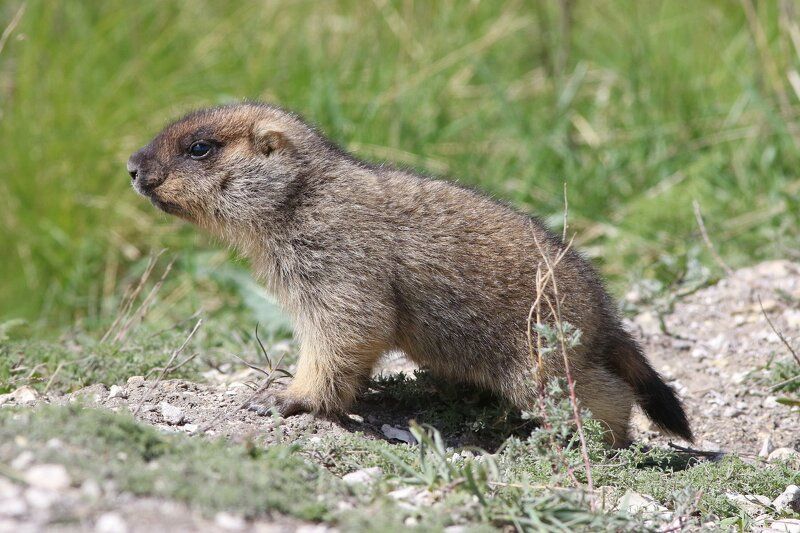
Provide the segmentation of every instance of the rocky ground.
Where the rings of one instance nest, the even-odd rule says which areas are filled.
[[[699,447],[753,457],[762,452],[766,454],[778,448],[800,449],[800,410],[777,403],[781,394],[774,390],[775,383],[769,379],[770,365],[777,361],[791,361],[790,352],[766,320],[767,316],[795,350],[800,349],[800,265],[783,261],[773,261],[737,271],[730,277],[677,301],[671,311],[663,316],[663,328],[654,309],[638,314],[634,323],[645,343],[646,351],[660,372],[670,379],[684,399]],[[640,437],[663,443],[665,438],[655,436],[645,419],[639,416]]]
[[[655,366],[673,383],[685,402],[696,437],[695,448],[709,452],[732,453],[750,460],[788,458],[800,466],[800,408],[778,402],[782,396],[770,377],[775,361],[793,362],[788,348],[767,322],[767,315],[789,344],[800,349],[800,265],[777,260],[741,270],[730,277],[675,301],[671,309],[644,308],[630,325],[638,331]],[[168,379],[158,382],[136,376],[109,388],[99,383],[68,395],[42,395],[27,387],[0,398],[0,405],[66,404],[79,402],[104,409],[135,413],[136,418],[168,432],[224,436],[238,442],[252,440],[261,443],[328,437],[363,432],[366,438],[413,442],[406,423],[415,413],[390,409],[376,392],[361,401],[348,418],[339,421],[317,420],[306,414],[286,420],[260,416],[238,407],[245,403],[260,375],[249,369],[233,375],[210,370],[204,383]],[[25,531],[93,528],[97,531],[198,530],[317,531],[326,527],[285,519],[248,522],[224,512],[210,518],[181,504],[117,493],[97,503],[98,487],[86,482],[76,487],[62,466],[36,464],[31,456],[20,455],[10,467],[24,474],[23,484],[9,482],[0,475],[0,530]],[[636,415],[636,438],[652,445],[666,445],[668,440],[654,432],[643,415]],[[759,497],[771,505],[772,495],[730,495],[756,507],[754,527],[768,527],[768,518],[757,521]],[[800,521],[774,522],[776,530],[800,531]],[[410,369],[402,360],[388,360],[384,372]],[[59,525],[58,514],[67,509],[81,520]]]

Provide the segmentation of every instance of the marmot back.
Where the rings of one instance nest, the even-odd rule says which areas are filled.
[[[383,352],[400,349],[413,361],[448,379],[475,384],[496,391],[521,409],[532,410],[541,381],[564,375],[564,359],[558,350],[532,355],[528,319],[535,301],[542,321],[553,324],[556,307],[561,320],[581,329],[581,344],[568,351],[568,360],[581,404],[609,427],[608,440],[617,447],[629,443],[629,420],[634,401],[665,431],[692,440],[690,428],[678,398],[649,364],[635,341],[623,328],[615,305],[592,266],[536,219],[471,190],[406,171],[362,162],[337,147],[295,115],[265,104],[240,104],[195,112],[171,125],[129,159],[128,168],[135,188],[163,210],[197,224],[233,244],[251,259],[255,272],[294,319],[301,352],[296,375],[286,390],[252,404],[262,413],[272,406],[285,416],[304,411],[327,414],[340,413],[351,404]]]

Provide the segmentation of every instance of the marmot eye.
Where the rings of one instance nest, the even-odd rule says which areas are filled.
[[[194,159],[201,159],[207,156],[210,152],[212,148],[211,144],[205,141],[197,141],[190,146],[189,151],[189,155]]]

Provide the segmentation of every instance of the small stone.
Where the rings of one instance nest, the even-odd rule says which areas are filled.
[[[128,397],[126,390],[122,387],[118,385],[112,385],[109,390],[108,399],[112,399],[117,398],[123,399]]]
[[[342,479],[346,484],[351,486],[368,484],[374,482],[384,474],[380,467],[372,467],[370,468],[361,469],[347,474],[342,477]]]
[[[624,511],[632,515],[641,513],[651,515],[655,514],[666,518],[669,514],[668,509],[656,501],[652,496],[631,491],[627,491],[620,499],[616,505],[617,510]]]
[[[215,524],[222,529],[230,531],[239,531],[245,529],[247,525],[246,521],[240,516],[226,512],[220,512],[215,515]]]
[[[39,393],[31,387],[26,385],[19,388],[7,394],[0,395],[0,405],[8,404],[15,405],[29,405],[35,403],[39,398]]]
[[[789,329],[794,330],[800,328],[800,309],[796,309],[788,308],[783,313],[783,317],[786,322]]]
[[[743,411],[742,410],[732,406],[728,407],[726,407],[723,411],[723,416],[726,418],[735,418],[742,415]]]
[[[59,495],[57,491],[34,487],[30,487],[25,492],[25,499],[30,506],[39,509],[46,509],[52,506],[58,499]]]
[[[744,383],[750,374],[750,371],[744,371],[740,372],[736,372],[730,377],[732,383],[736,384],[740,384]]]
[[[736,493],[725,493],[725,497],[739,507],[751,517],[756,517],[764,514],[765,510],[769,509],[772,503],[770,499],[762,495],[744,495]]]
[[[769,396],[765,397],[762,403],[762,407],[770,409],[778,407],[780,405],[777,400],[777,397],[773,396]]]
[[[99,403],[105,399],[108,393],[108,390],[104,384],[94,384],[78,390],[69,395],[69,402],[72,403],[78,402],[83,403]]]
[[[98,500],[102,495],[102,489],[97,481],[92,479],[87,479],[81,486],[81,491],[85,496],[91,500]]]
[[[128,527],[124,519],[120,514],[113,512],[107,512],[100,516],[95,523],[95,531],[99,533],[127,533]]]
[[[790,464],[800,463],[800,452],[788,447],[782,447],[774,450],[769,454],[768,459],[769,462],[777,462],[784,461],[792,463]]]
[[[726,335],[721,333],[715,337],[707,341],[707,346],[712,350],[716,352],[725,351],[729,343],[728,339]]]
[[[336,503],[337,510],[342,511],[346,511],[351,510],[355,508],[355,505],[351,502],[343,500],[341,500]]]
[[[770,530],[768,531],[773,531],[785,533],[800,533],[800,519],[787,519],[789,518],[775,521],[770,524]]]
[[[38,400],[40,395],[36,390],[31,387],[27,386],[23,386],[15,391],[15,395],[16,403],[20,405],[29,405],[34,403]]]
[[[769,457],[770,454],[774,449],[773,443],[770,435],[767,435],[764,439],[762,446],[758,454],[758,457],[765,458]]]
[[[412,510],[424,506],[429,506],[433,504],[435,499],[433,494],[430,491],[416,487],[405,487],[391,492],[387,495],[391,498],[397,501],[401,508],[408,510]]]
[[[162,417],[164,421],[172,425],[179,425],[184,422],[185,418],[183,411],[181,409],[166,402],[161,402],[159,406]]]
[[[0,477],[0,499],[7,498],[12,498],[18,496],[21,492],[21,487],[14,483],[4,477]]]
[[[143,376],[132,376],[127,379],[127,384],[136,387],[140,387],[144,386],[145,382],[145,380]]]
[[[0,499],[0,517],[18,517],[23,515],[28,511],[28,506],[25,500],[21,497],[15,497],[9,498]]]
[[[779,513],[790,512],[800,513],[800,488],[796,485],[789,485],[784,492],[775,499],[772,504]]]
[[[417,490],[419,490],[414,487],[405,487],[389,492],[388,495],[389,497],[395,500],[407,500],[413,497]]]
[[[187,433],[193,433],[198,430],[199,427],[198,424],[189,423],[184,425],[183,428]]]
[[[690,353],[690,355],[694,358],[701,360],[705,359],[709,354],[706,348],[702,347],[695,347]]]
[[[318,524],[314,525],[302,525],[298,527],[295,531],[295,533],[328,533],[335,530],[322,524]]]
[[[36,465],[27,470],[24,476],[24,480],[31,486],[37,488],[56,491],[68,488],[71,484],[71,479],[63,465],[57,464],[43,464]]]
[[[348,418],[353,421],[357,423],[362,423],[364,422],[364,418],[362,416],[355,414],[347,414]]]
[[[22,471],[28,468],[32,464],[34,460],[34,456],[32,452],[28,450],[24,450],[9,464],[13,469],[18,471]]]
[[[399,440],[411,444],[415,444],[416,440],[412,434],[408,431],[402,429],[396,428],[387,424],[383,424],[381,427],[381,430],[387,438],[392,439]]]

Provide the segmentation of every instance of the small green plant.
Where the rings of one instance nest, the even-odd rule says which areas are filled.
[[[413,421],[409,429],[417,441],[418,457],[413,466],[386,450],[386,457],[407,475],[402,479],[402,483],[422,485],[429,489],[446,487],[464,486],[484,503],[484,493],[488,487],[488,483],[499,478],[499,473],[493,457],[482,450],[476,448],[470,449],[472,457],[467,459],[454,455],[453,451],[448,451],[440,432],[431,426],[421,426]]]

